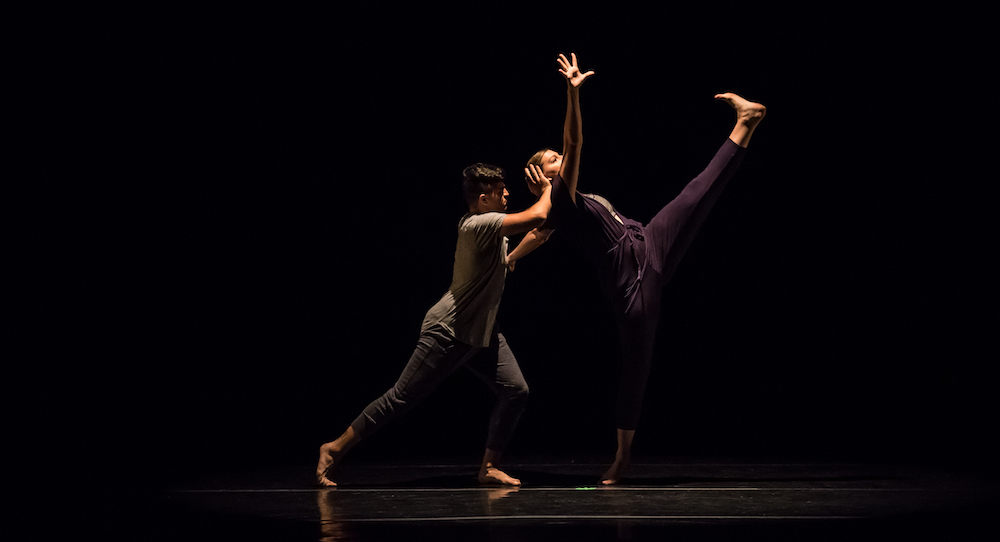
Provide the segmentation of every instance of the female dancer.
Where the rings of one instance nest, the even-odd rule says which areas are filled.
[[[576,55],[559,55],[560,72],[567,81],[567,110],[564,124],[563,153],[546,148],[532,156],[525,174],[536,182],[538,173],[552,180],[552,209],[545,224],[529,232],[508,258],[509,266],[547,240],[555,228],[562,229],[596,267],[601,289],[611,303],[621,344],[622,370],[616,406],[617,450],[614,462],[602,477],[602,484],[616,484],[628,467],[631,448],[652,360],[653,344],[660,314],[662,289],[672,276],[680,260],[727,182],[737,169],[755,128],[766,113],[766,108],[732,93],[717,94],[715,98],[726,102],[736,110],[735,126],[705,170],[691,181],[678,196],[664,207],[646,224],[622,216],[606,198],[577,191],[582,139],[582,121],[579,97],[580,85],[595,72],[583,72],[578,68]]]

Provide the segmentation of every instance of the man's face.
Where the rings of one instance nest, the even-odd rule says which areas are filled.
[[[508,202],[506,197],[510,195],[503,182],[494,185],[494,190],[490,193],[485,194],[487,205],[487,211],[502,211],[506,210]]]

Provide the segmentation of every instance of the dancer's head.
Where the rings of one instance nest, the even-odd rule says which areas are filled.
[[[505,172],[501,167],[480,163],[476,163],[464,169],[462,175],[462,183],[464,196],[471,212],[502,211],[506,209],[508,192],[505,186]]]
[[[562,165],[562,155],[551,149],[542,149],[534,154],[528,161],[529,165],[533,164],[539,166],[545,176],[552,178],[558,174]]]

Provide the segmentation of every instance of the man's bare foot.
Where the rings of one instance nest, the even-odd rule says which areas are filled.
[[[611,465],[605,474],[601,478],[601,484],[607,486],[617,484],[628,468],[630,461],[627,459],[616,458],[615,462]]]
[[[320,487],[335,487],[338,485],[327,477],[336,462],[336,453],[333,448],[335,443],[331,442],[321,445],[320,450],[319,459],[316,471],[316,476],[317,482]]]
[[[480,484],[489,485],[496,485],[521,486],[521,481],[508,475],[499,469],[494,467],[490,464],[487,464],[485,469],[481,470],[478,476],[478,480]]]
[[[320,452],[316,472],[316,479],[318,484],[322,487],[335,487],[338,485],[329,478],[329,474],[333,467],[340,462],[346,453],[361,440],[356,434],[352,426],[348,426],[342,435],[335,440],[324,444],[320,448]]]
[[[746,147],[754,130],[759,122],[763,119],[766,114],[766,107],[762,104],[755,102],[751,102],[734,93],[722,93],[715,95],[715,98],[726,101],[736,111],[737,121],[730,138],[742,147]]]

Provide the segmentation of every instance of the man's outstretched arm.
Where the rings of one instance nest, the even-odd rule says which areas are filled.
[[[516,262],[539,247],[547,241],[550,236],[555,230],[553,229],[535,228],[527,233],[514,250],[509,253],[507,257],[507,262],[510,269],[513,270]]]

